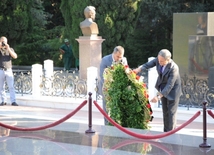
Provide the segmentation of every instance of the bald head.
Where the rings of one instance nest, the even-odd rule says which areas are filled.
[[[7,38],[3,36],[0,38],[0,42],[8,43],[7,42]]]

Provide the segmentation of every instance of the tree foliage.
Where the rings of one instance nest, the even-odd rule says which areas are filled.
[[[137,19],[137,13],[140,0],[129,1],[131,0],[110,0],[106,1],[94,0],[89,0],[81,1],[81,3],[77,0],[70,1],[68,0],[63,0],[61,4],[61,10],[63,14],[65,21],[65,29],[63,37],[69,37],[74,47],[76,57],[78,57],[78,44],[75,39],[82,35],[81,30],[79,26],[80,22],[84,20],[84,11],[85,7],[91,5],[96,8],[96,17],[95,21],[98,25],[99,31],[99,36],[102,36],[105,40],[102,45],[103,55],[110,54],[115,46],[120,45],[125,46],[125,41],[128,36],[132,33],[135,28],[135,24]]]
[[[192,12],[212,12],[214,8],[214,0],[138,0],[81,0],[81,4],[79,0],[51,0],[47,1],[41,0],[28,0],[24,1],[20,0],[2,0],[0,4],[1,8],[0,13],[1,34],[7,37],[10,45],[15,48],[19,58],[14,61],[13,64],[20,65],[31,65],[35,63],[42,63],[46,59],[50,59],[54,60],[54,65],[58,66],[62,66],[62,62],[59,59],[59,53],[58,48],[63,42],[63,38],[69,38],[74,50],[75,57],[78,58],[79,44],[75,39],[82,35],[81,30],[79,26],[80,22],[84,20],[84,8],[89,5],[95,6],[96,10],[96,17],[95,21],[98,25],[99,29],[99,36],[102,36],[105,40],[102,44],[102,57],[112,52],[113,48],[118,45],[125,46],[125,54],[131,67],[135,67],[147,61],[147,58],[151,56],[155,56],[161,48],[167,48],[172,51],[172,37],[173,31],[172,29],[173,13]]]
[[[212,12],[214,7],[214,2],[211,0],[172,0],[174,1],[168,0],[142,0],[142,4],[140,8],[140,15],[138,19],[137,27],[132,35],[127,39],[127,43],[128,47],[126,48],[126,52],[128,60],[130,66],[136,67],[148,61],[148,57],[155,57],[160,50],[160,49],[165,48],[169,49],[173,54],[172,47],[173,39],[172,41],[173,29],[173,13],[192,12]]]
[[[1,24],[0,34],[7,37],[11,45],[14,46],[19,39],[21,39],[23,34],[27,34],[26,33],[29,27],[29,21],[30,23],[29,15],[29,11],[30,11],[26,3],[20,0],[12,0],[14,1],[8,0],[2,0],[0,4],[0,26]]]
[[[84,10],[86,6],[90,5],[90,1],[88,0],[82,0],[80,4],[79,0],[71,0],[73,1],[67,0],[62,0],[60,8],[65,21],[65,28],[60,39],[69,38],[71,44],[72,44],[74,55],[77,58],[79,58],[79,45],[77,41],[75,39],[79,38],[79,36],[83,36],[82,35],[79,23],[84,20]]]

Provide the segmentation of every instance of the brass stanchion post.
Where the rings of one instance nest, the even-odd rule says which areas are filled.
[[[209,144],[207,144],[207,121],[206,110],[207,102],[208,101],[204,100],[203,105],[203,143],[198,146],[202,148],[208,148],[212,146]]]
[[[87,133],[95,133],[94,129],[93,131],[92,128],[92,96],[91,98],[92,94],[93,93],[89,92],[89,97],[88,110],[88,123],[89,129],[84,132]]]

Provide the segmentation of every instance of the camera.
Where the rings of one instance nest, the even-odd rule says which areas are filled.
[[[2,41],[2,47],[6,46],[5,45],[4,41],[3,43]]]

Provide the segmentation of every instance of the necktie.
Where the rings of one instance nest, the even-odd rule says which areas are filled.
[[[160,73],[161,74],[162,74],[163,66],[160,66],[160,71],[159,69]]]
[[[166,85],[161,83],[159,87],[160,87],[160,91],[162,91],[164,88],[165,86]],[[160,71],[159,69],[160,73],[161,74],[159,74],[162,79],[162,74],[163,66],[160,66]]]

